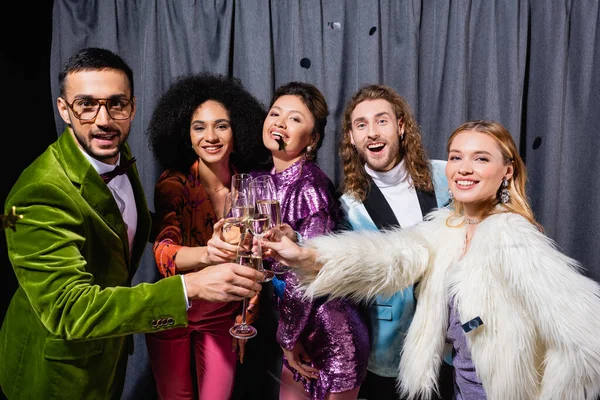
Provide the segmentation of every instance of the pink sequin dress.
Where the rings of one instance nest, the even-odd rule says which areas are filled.
[[[307,381],[284,361],[284,365],[294,372],[294,378],[298,381],[302,381],[305,389],[313,400],[323,400],[328,392],[341,392],[354,389],[360,385],[365,378],[370,345],[368,326],[358,306],[349,300],[339,299],[328,301],[325,297],[309,302],[302,299],[302,292],[297,289],[297,281],[295,273],[291,271],[284,274],[285,286],[283,297],[279,303],[280,317],[277,334],[277,341],[283,348],[292,349],[299,340],[312,359],[312,366],[320,370],[319,379]],[[272,173],[277,189],[277,194],[281,205],[282,221],[288,224],[306,239],[333,231],[341,218],[341,209],[335,194],[335,187],[325,173],[314,163],[302,159],[280,173]]]

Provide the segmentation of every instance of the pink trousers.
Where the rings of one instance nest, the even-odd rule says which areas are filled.
[[[212,323],[194,322],[190,321],[188,327],[168,330],[145,335],[151,365],[157,386],[158,398],[162,400],[189,400],[193,399],[208,400],[230,400],[233,388],[237,355],[232,350],[232,336],[228,333],[233,323],[232,319],[227,319],[222,322]],[[198,393],[196,398],[192,374],[194,370],[192,362],[195,366]]]

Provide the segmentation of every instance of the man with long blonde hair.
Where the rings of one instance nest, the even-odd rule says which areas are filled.
[[[412,226],[420,222],[429,211],[447,204],[449,200],[444,170],[447,161],[437,160],[428,160],[422,144],[419,129],[407,101],[387,85],[367,85],[359,89],[350,100],[344,111],[342,124],[343,136],[339,145],[344,174],[341,201],[348,227],[353,230],[372,230]],[[400,354],[404,339],[415,310],[414,286],[410,286],[390,297],[378,297],[370,307],[371,350],[366,381],[362,384],[359,398],[371,400],[400,399],[396,389]],[[451,375],[447,378],[451,383]]]

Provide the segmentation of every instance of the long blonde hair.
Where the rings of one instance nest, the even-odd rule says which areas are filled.
[[[407,171],[410,176],[415,187],[420,190],[432,193],[434,189],[431,179],[428,159],[422,143],[419,128],[412,114],[411,108],[406,100],[395,92],[391,87],[383,85],[368,85],[362,87],[352,98],[346,106],[344,111],[342,123],[342,134],[339,153],[343,164],[344,177],[341,189],[342,193],[349,193],[359,200],[364,202],[370,190],[370,181],[364,169],[364,163],[355,147],[351,144],[350,135],[352,128],[351,115],[357,105],[364,101],[382,99],[387,101],[392,105],[397,119],[403,121],[404,135],[400,142],[399,151],[400,159],[404,159]]]
[[[449,153],[451,144],[455,137],[460,133],[466,131],[474,131],[485,134],[493,138],[497,142],[504,161],[504,165],[512,164],[513,170],[513,175],[508,181],[507,189],[511,199],[506,203],[502,204],[507,211],[519,214],[535,225],[541,230],[541,226],[535,219],[526,195],[525,187],[527,179],[527,174],[525,165],[517,149],[514,141],[511,135],[506,128],[497,122],[485,120],[472,120],[464,123],[455,130],[449,138],[447,144],[447,150]],[[499,196],[502,186],[498,188],[497,196],[491,200],[484,211],[484,216],[488,216],[495,213],[500,212],[496,206],[500,203]],[[455,216],[462,215],[464,206],[461,202],[454,200],[452,204]]]

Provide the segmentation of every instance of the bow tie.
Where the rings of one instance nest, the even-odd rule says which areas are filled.
[[[101,177],[106,184],[107,184],[114,178],[119,175],[123,175],[132,167],[136,160],[134,156],[133,158],[123,161],[113,170],[106,173],[100,174]]]

